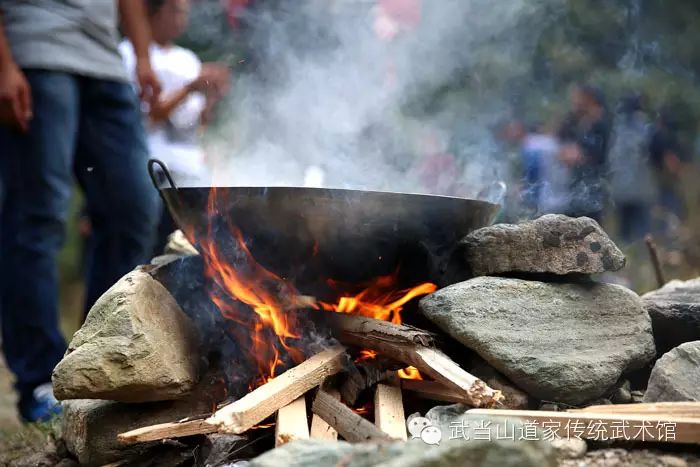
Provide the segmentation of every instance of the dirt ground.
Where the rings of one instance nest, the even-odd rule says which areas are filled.
[[[16,397],[12,385],[13,380],[11,375],[2,356],[0,356],[0,436],[3,436],[3,432],[18,428],[20,424],[16,410]]]

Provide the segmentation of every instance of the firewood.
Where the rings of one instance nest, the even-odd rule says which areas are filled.
[[[670,416],[686,418],[700,418],[700,402],[659,402],[657,403],[644,403],[630,404],[608,405],[601,405],[591,406],[579,409],[571,409],[567,412],[572,412],[614,414],[626,414],[649,415]]]
[[[398,369],[405,366],[380,357],[375,358],[361,361],[352,365],[348,370],[346,377],[340,387],[340,393],[344,402],[350,406],[354,406],[362,392],[372,387],[391,376]]]
[[[401,384],[402,390],[411,392],[422,398],[436,401],[460,403],[466,403],[464,396],[436,381],[422,380],[414,380],[402,379]]]
[[[316,396],[311,410],[320,417],[333,428],[346,440],[350,442],[362,442],[372,440],[389,440],[390,437],[373,424],[354,412],[344,404],[324,391],[320,389]]]
[[[275,446],[278,447],[286,443],[297,440],[309,439],[309,431],[305,397],[301,396],[289,404],[279,409],[277,413],[275,432]]]
[[[394,439],[407,441],[407,432],[401,388],[396,380],[399,379],[395,377],[389,382],[393,384],[377,384],[374,397],[375,423],[380,429]]]
[[[565,412],[522,410],[473,409],[466,412],[471,415],[482,415],[490,417],[497,417],[516,418],[528,423],[536,424],[546,433],[542,436],[556,436],[562,438],[578,437],[584,439],[603,441],[613,439],[635,441],[681,443],[700,443],[700,418],[686,418],[658,413],[645,415],[635,414],[619,414],[584,412]]]
[[[331,440],[337,440],[338,436],[337,431],[318,415],[314,413],[312,419],[310,433],[310,437],[314,439]],[[326,382],[321,386],[325,392],[336,400],[340,400],[340,392],[334,388],[327,387]]]
[[[118,440],[125,444],[131,444],[189,436],[214,433],[219,429],[204,419],[180,422],[164,423],[141,428],[129,431],[118,435]]]
[[[484,382],[465,371],[445,354],[431,346],[434,342],[431,333],[410,326],[394,324],[369,318],[337,313],[327,318],[336,333],[336,338],[343,344],[374,350],[389,359],[400,361],[417,368],[424,373],[462,396],[465,403],[477,407],[488,407],[496,405],[502,398],[501,393],[487,386]]]
[[[217,432],[237,434],[243,433],[322,382],[325,378],[342,370],[345,362],[345,347],[337,346],[323,351],[311,357],[297,366],[288,370],[269,382],[259,387],[242,398],[217,410],[209,419],[180,423],[169,423],[140,428],[118,435],[119,440],[125,443],[132,443],[150,441]]]

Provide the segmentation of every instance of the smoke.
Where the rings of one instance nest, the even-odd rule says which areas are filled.
[[[506,176],[506,162],[493,143],[492,125],[510,114],[509,82],[528,69],[547,6],[556,0],[510,0],[506,2],[483,0],[424,0],[418,11],[409,6],[396,12],[385,6],[399,2],[305,0],[252,9],[243,20],[248,26],[245,47],[254,55],[238,74],[226,118],[207,143],[207,151],[213,161],[214,185],[253,186],[289,186],[312,185],[339,188],[449,194],[474,197],[481,191]]]

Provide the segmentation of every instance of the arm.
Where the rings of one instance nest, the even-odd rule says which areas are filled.
[[[183,87],[165,96],[161,96],[161,98],[152,105],[149,114],[151,121],[156,122],[160,122],[168,119],[173,111],[182,104],[194,89],[191,84]]]
[[[149,52],[149,48],[151,36],[143,0],[119,0],[119,8],[122,26],[133,47],[136,60],[136,75],[141,91],[141,97],[151,103],[155,103],[160,93],[160,84],[151,67]]]
[[[32,111],[31,92],[30,87],[24,75],[15,62],[5,35],[2,20],[2,14],[0,11],[0,124],[9,124],[26,132],[32,116]]]

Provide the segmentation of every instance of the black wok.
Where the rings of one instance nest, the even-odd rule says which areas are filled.
[[[268,269],[298,285],[331,278],[341,281],[357,283],[382,275],[391,273],[400,267],[402,281],[432,280],[439,282],[437,278],[458,240],[473,230],[491,224],[497,212],[498,205],[483,201],[443,196],[317,188],[283,187],[217,187],[217,216],[227,220],[241,231],[248,247],[257,261]],[[211,232],[212,219],[207,208],[211,187],[177,188],[162,161],[152,160],[148,163],[151,175],[176,223],[200,252],[199,240],[213,233],[214,242],[224,246],[223,238],[230,239],[230,231],[218,221],[216,231]]]

